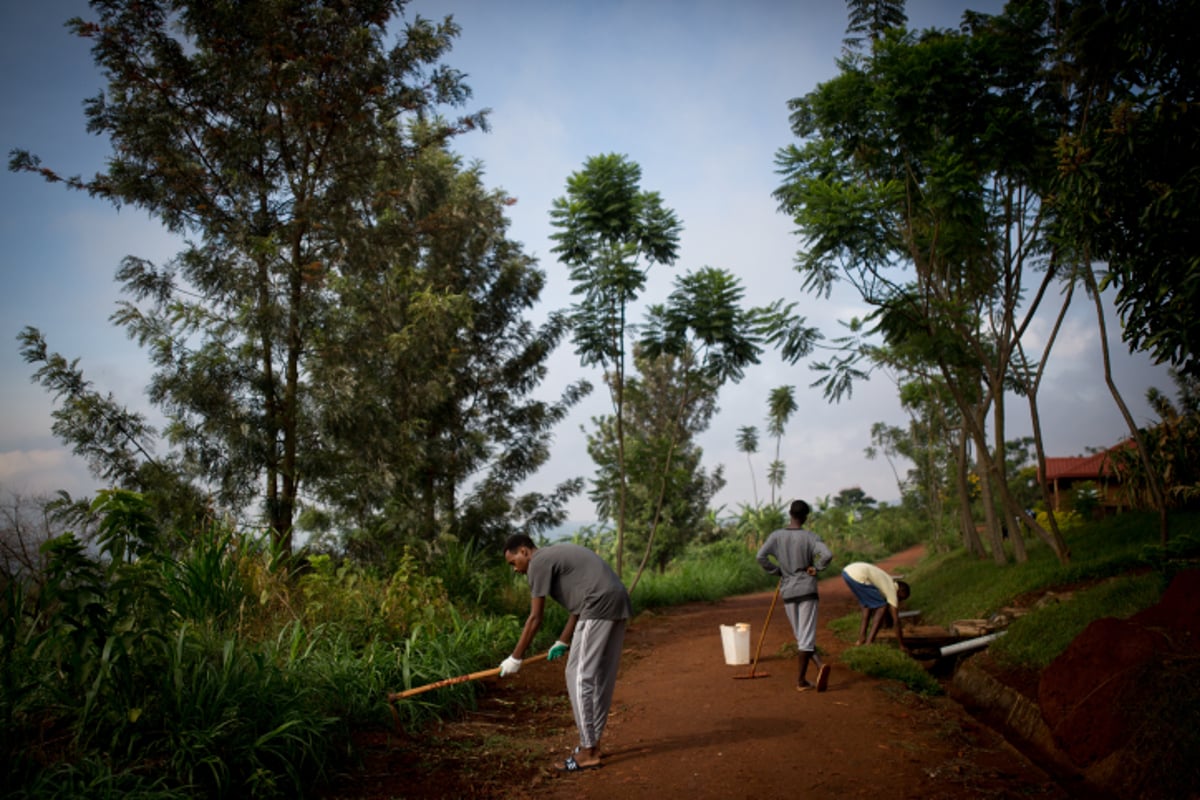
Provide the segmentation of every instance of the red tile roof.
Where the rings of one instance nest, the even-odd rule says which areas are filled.
[[[1132,442],[1126,441],[1106,451],[1078,457],[1046,457],[1045,473],[1047,480],[1064,479],[1093,479],[1103,477],[1111,477],[1115,475],[1110,456],[1113,451],[1132,446]]]

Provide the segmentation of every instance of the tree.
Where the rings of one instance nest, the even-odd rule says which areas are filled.
[[[109,86],[85,105],[89,131],[108,136],[114,149],[106,171],[89,179],[67,178],[67,185],[115,203],[143,209],[190,242],[172,264],[161,268],[130,256],[117,275],[133,298],[113,318],[150,352],[156,370],[149,395],[168,417],[166,435],[190,470],[233,508],[261,497],[267,522],[278,544],[288,549],[301,488],[325,467],[309,378],[322,354],[316,350],[317,333],[331,322],[336,294],[330,290],[348,263],[368,264],[377,254],[357,250],[361,229],[388,211],[388,199],[407,186],[411,154],[486,123],[482,112],[420,128],[405,123],[431,117],[440,105],[462,105],[470,94],[459,73],[438,64],[459,31],[450,18],[438,25],[418,18],[405,26],[395,46],[383,45],[390,19],[404,9],[405,0],[365,0],[332,6],[319,0],[227,2],[169,2],[165,0],[95,0],[96,21],[71,20],[75,33],[93,41],[93,55]],[[28,153],[15,152],[9,166],[63,180]]]
[[[905,27],[907,18],[904,8],[904,0],[847,0],[849,19],[847,30],[847,36],[843,41],[844,48],[849,51],[860,50],[864,37],[873,43],[879,40],[888,30]]]
[[[663,355],[651,359],[640,347],[635,347],[634,363],[640,375],[627,379],[625,411],[625,469],[628,485],[625,510],[627,515],[626,546],[644,551],[644,562],[661,571],[699,532],[711,500],[725,483],[720,467],[710,474],[701,466],[703,451],[695,444],[695,437],[706,430],[716,409],[716,388],[702,378],[692,357]],[[595,429],[588,437],[588,450],[597,468],[590,495],[602,520],[615,520],[618,509],[621,477],[619,467],[615,418],[610,415],[593,419]],[[636,586],[640,571],[631,582],[631,592]]]
[[[769,395],[767,433],[775,438],[775,457],[769,468],[768,481],[771,487],[771,505],[775,504],[777,491],[782,488],[786,474],[786,467],[781,457],[781,442],[787,422],[798,407],[794,395],[794,387],[786,385],[774,388]]]
[[[743,426],[738,429],[737,440],[737,446],[740,451],[746,454],[750,472],[754,497],[754,503],[757,507],[759,502],[757,492],[753,463],[750,457],[758,451],[758,432],[756,426]]]
[[[567,194],[554,200],[550,219],[558,231],[552,235],[560,262],[569,267],[573,295],[580,297],[570,313],[576,352],[585,366],[598,365],[609,374],[606,378],[614,408],[617,465],[618,471],[616,570],[620,575],[623,567],[626,494],[624,416],[627,318],[628,307],[644,290],[648,269],[655,264],[671,265],[676,261],[681,224],[657,193],[640,189],[641,168],[623,155],[609,154],[588,158],[583,168],[567,178]]]
[[[153,448],[159,432],[141,414],[122,406],[112,394],[102,395],[85,376],[76,359],[69,362],[61,354],[49,352],[44,337],[35,329],[27,327],[19,335],[22,356],[27,363],[40,365],[32,377],[60,403],[52,412],[52,433],[71,445],[74,454],[84,460],[92,474],[116,486],[123,486],[141,493],[164,526],[172,525],[185,530],[197,523],[207,511],[207,500],[197,488],[182,477],[184,473],[177,455],[156,456]],[[74,501],[65,493],[55,502],[63,513],[87,517],[88,500]]]
[[[1045,238],[1043,197],[1049,188],[1054,166],[1049,155],[1062,111],[1046,77],[1048,19],[1034,7],[1013,6],[1001,17],[967,14],[962,32],[928,31],[920,35],[892,30],[876,44],[868,58],[846,60],[841,75],[791,103],[793,130],[804,143],[781,150],[776,161],[785,180],[776,193],[783,210],[791,213],[807,244],[796,260],[808,290],[828,293],[834,280],[849,279],[873,307],[876,330],[891,345],[920,339],[926,359],[938,369],[975,444],[987,490],[997,492],[1009,518],[1029,518],[1008,494],[1004,454],[1005,398],[1016,346],[1060,267]],[[994,556],[1004,560],[1000,520],[988,518]],[[1068,553],[1058,533],[1035,528],[1064,560]],[[861,349],[837,365],[840,371],[853,370]],[[829,384],[836,394],[846,381],[835,374]],[[1027,287],[1028,275],[1040,273],[1034,292]],[[991,431],[983,415],[991,409]]]
[[[432,542],[444,531],[486,548],[499,543],[515,524],[531,535],[562,522],[565,499],[582,490],[582,478],[564,480],[553,499],[535,494],[514,498],[514,489],[549,459],[551,430],[591,388],[584,380],[570,384],[556,403],[530,398],[546,372],[545,361],[567,332],[565,316],[554,311],[544,325],[536,328],[522,316],[539,301],[546,276],[518,244],[507,238],[509,197],[502,191],[485,189],[481,164],[463,167],[461,159],[444,148],[430,146],[409,158],[410,185],[360,232],[361,253],[378,256],[353,260],[330,290],[337,296],[328,327],[317,334],[317,348],[325,355],[311,377],[323,444],[332,454],[317,482],[322,497],[342,514],[359,547],[401,555],[403,543]]]
[[[716,395],[725,383],[740,381],[747,367],[757,363],[773,320],[771,308],[743,309],[740,304],[744,293],[739,281],[729,272],[709,267],[704,267],[679,279],[667,303],[652,305],[647,312],[647,319],[639,344],[650,358],[674,358],[698,364],[695,377],[687,376],[677,415],[678,424],[684,421],[691,391]],[[630,589],[634,588],[645,567],[666,500],[665,474],[671,467],[672,452],[669,448],[663,467],[664,478],[660,482],[656,512],[647,549]]]
[[[1174,403],[1162,390],[1153,387],[1147,391],[1147,399],[1160,420],[1140,432],[1149,452],[1150,469],[1146,468],[1144,460],[1138,453],[1127,448],[1113,450],[1113,462],[1129,501],[1135,507],[1157,507],[1158,500],[1151,489],[1153,477],[1165,484],[1165,494],[1170,508],[1193,509],[1200,507],[1200,379],[1172,369],[1171,377],[1176,385],[1177,398]]]
[[[1132,350],[1143,349],[1187,375],[1200,375],[1200,321],[1194,311],[1200,304],[1200,232],[1194,222],[1200,210],[1200,103],[1200,62],[1195,58],[1200,39],[1193,21],[1200,12],[1198,0],[1151,0],[1135,3],[1076,0],[1061,3],[1061,66],[1070,101],[1069,124],[1057,144],[1059,174],[1054,205],[1064,244],[1082,250],[1083,260],[1104,262],[1108,271],[1103,283],[1117,287],[1116,304],[1122,323],[1122,337]]]

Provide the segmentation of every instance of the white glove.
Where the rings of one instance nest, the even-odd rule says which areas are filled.
[[[514,657],[510,656],[504,659],[499,668],[501,677],[505,677],[518,673],[521,667],[522,660]]]

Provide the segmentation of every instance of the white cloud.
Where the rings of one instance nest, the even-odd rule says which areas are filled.
[[[26,496],[48,496],[61,489],[76,497],[95,491],[98,483],[88,472],[85,465],[64,448],[34,450],[13,450],[0,452],[0,486],[4,491]]]

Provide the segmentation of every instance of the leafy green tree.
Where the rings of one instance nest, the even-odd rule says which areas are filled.
[[[1070,100],[1069,124],[1057,144],[1059,174],[1054,206],[1065,244],[1084,251],[1084,260],[1105,262],[1105,283],[1117,287],[1116,304],[1122,320],[1122,337],[1132,349],[1146,350],[1160,362],[1168,362],[1184,374],[1200,375],[1200,321],[1194,311],[1200,304],[1200,231],[1194,223],[1200,210],[1200,103],[1200,61],[1196,57],[1200,36],[1193,22],[1200,14],[1200,1],[1182,0],[1117,3],[1098,0],[1071,0],[1060,3],[1062,69]]]
[[[644,290],[648,269],[655,264],[671,265],[676,261],[681,224],[657,193],[640,189],[641,167],[623,155],[609,154],[590,157],[582,169],[568,177],[566,195],[553,201],[551,220],[557,231],[552,237],[560,262],[569,267],[573,294],[581,299],[573,305],[570,316],[576,350],[584,366],[599,365],[606,373],[614,411],[618,479],[616,512],[617,534],[615,565],[619,575],[623,566],[627,480],[625,475],[624,424],[627,318],[628,307]]]
[[[845,488],[839,491],[832,501],[833,507],[850,512],[857,517],[868,511],[874,510],[878,502],[868,495],[859,486]]]
[[[337,297],[327,328],[317,334],[317,347],[326,357],[315,367],[312,380],[323,444],[331,454],[317,483],[329,505],[339,511],[361,552],[398,557],[412,540],[431,544],[444,531],[489,550],[517,525],[533,535],[564,520],[565,499],[582,490],[582,478],[566,479],[550,497],[535,493],[517,497],[514,489],[549,459],[551,430],[591,388],[584,380],[570,384],[556,403],[530,398],[546,372],[545,360],[568,332],[564,315],[555,312],[538,328],[523,317],[539,300],[546,276],[518,244],[507,238],[506,208],[513,202],[503,191],[485,189],[481,165],[466,167],[445,148],[427,147],[409,159],[411,185],[360,236],[363,257],[347,263],[344,277],[330,286]]]
[[[893,30],[876,43],[870,56],[843,62],[842,74],[791,104],[793,130],[803,143],[781,150],[776,161],[785,180],[776,193],[783,210],[791,213],[806,244],[796,260],[808,290],[828,293],[834,281],[848,279],[876,310],[874,324],[890,346],[918,339],[926,358],[938,369],[975,444],[988,491],[997,491],[1009,518],[1028,517],[1008,494],[1004,454],[1005,399],[1016,346],[1060,268],[1045,240],[1043,196],[1049,189],[1054,169],[1050,155],[1062,109],[1047,77],[1050,19],[1036,7],[1012,6],[1001,17],[967,14],[961,31],[928,31],[919,35]],[[855,352],[839,364],[829,384],[839,393],[863,351]],[[994,557],[1004,559],[1000,520],[988,518]],[[1068,557],[1061,535],[1036,528],[1062,560]],[[1026,281],[1040,272],[1032,292]],[[991,409],[991,431],[982,412]]]
[[[725,383],[740,381],[747,367],[757,363],[772,322],[771,309],[743,309],[740,304],[744,293],[739,281],[729,272],[709,267],[703,267],[676,280],[676,286],[665,305],[657,304],[649,308],[639,344],[650,358],[672,357],[697,364],[696,378],[686,380],[677,418],[682,422],[686,417],[686,405],[689,390],[716,395]],[[660,509],[665,505],[667,488],[664,480],[660,485],[657,503]],[[631,588],[635,585],[650,557],[649,544]],[[657,512],[651,531],[651,545],[660,520]],[[663,473],[670,468],[671,456],[669,450]]]
[[[185,473],[177,454],[156,455],[153,449],[159,433],[142,415],[123,406],[112,394],[102,395],[85,376],[76,359],[69,362],[60,354],[50,352],[42,333],[27,326],[19,335],[22,356],[27,363],[38,366],[32,378],[54,397],[59,404],[51,413],[53,434],[71,444],[73,453],[85,461],[92,475],[109,483],[142,493],[161,523],[186,527],[194,525],[207,511],[208,501],[197,488],[182,477]],[[84,523],[89,516],[90,500],[75,501],[63,492],[52,504],[56,516],[74,516]]]
[[[888,30],[905,27],[907,19],[904,0],[847,0],[849,19],[847,30],[847,36],[843,41],[845,49],[853,51],[861,49],[864,38],[873,43],[879,40]]]
[[[703,452],[694,439],[707,428],[716,409],[716,388],[699,373],[691,355],[650,357],[638,346],[633,357],[640,376],[629,378],[626,385],[625,424],[626,470],[628,482],[626,546],[645,552],[644,563],[660,571],[700,532],[711,499],[725,484],[720,467],[710,474],[701,465]],[[598,468],[590,493],[601,519],[610,521],[616,518],[620,492],[615,419],[611,415],[594,419],[595,430],[588,435],[588,450]],[[631,591],[635,587],[641,571],[631,582]]]
[[[182,453],[182,462],[225,503],[236,508],[261,498],[267,524],[280,545],[289,548],[301,490],[327,469],[311,385],[319,332],[332,323],[337,293],[333,289],[349,264],[366,265],[381,253],[358,251],[361,231],[389,213],[389,201],[410,185],[411,154],[486,123],[482,112],[415,128],[407,123],[433,117],[440,105],[462,105],[470,94],[459,73],[439,64],[459,30],[449,18],[437,25],[418,17],[405,25],[393,47],[384,45],[390,22],[407,4],[402,0],[365,0],[332,6],[319,0],[226,2],[149,0],[96,0],[97,20],[72,19],[72,30],[93,42],[93,57],[109,82],[106,90],[86,103],[88,129],[109,138],[114,151],[105,171],[90,178],[67,178],[67,185],[115,203],[143,209],[189,243],[167,267],[128,257],[117,275],[133,298],[113,318],[150,352],[156,370],[149,393],[167,417],[166,437]],[[28,153],[14,152],[9,166],[63,180]]]
[[[1192,509],[1200,507],[1200,398],[1200,379],[1172,369],[1171,376],[1176,385],[1177,397],[1174,402],[1160,389],[1153,387],[1147,391],[1147,399],[1159,418],[1155,425],[1147,426],[1141,433],[1149,452],[1150,470],[1137,453],[1123,447],[1113,451],[1113,464],[1120,476],[1122,486],[1130,503],[1135,507],[1155,507],[1155,500],[1151,487],[1151,474],[1165,484],[1165,493],[1170,507]]]

